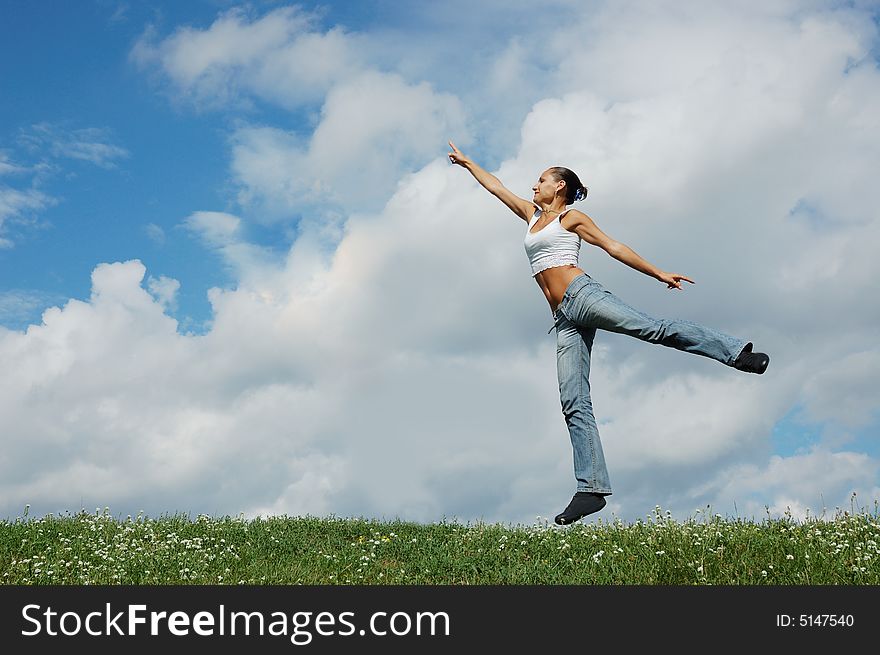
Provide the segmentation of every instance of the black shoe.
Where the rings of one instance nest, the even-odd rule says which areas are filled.
[[[588,515],[596,512],[600,510],[606,505],[606,501],[603,495],[590,492],[577,492],[574,496],[569,504],[564,511],[555,517],[555,523],[561,525],[565,525],[573,523]]]
[[[748,343],[734,362],[733,366],[737,369],[745,372],[749,372],[759,374],[763,374],[766,370],[769,364],[770,359],[768,355],[764,353],[758,353],[752,352],[752,344]]]

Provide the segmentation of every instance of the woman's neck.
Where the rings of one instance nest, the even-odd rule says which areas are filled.
[[[565,203],[563,199],[559,198],[555,198],[552,203],[549,204],[542,207],[542,211],[553,214],[558,214],[562,212],[565,208]]]

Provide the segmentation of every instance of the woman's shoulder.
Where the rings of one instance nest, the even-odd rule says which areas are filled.
[[[560,220],[560,224],[562,228],[571,232],[575,232],[581,228],[585,228],[591,230],[596,226],[592,218],[582,211],[573,208],[566,211],[565,215]]]
[[[574,208],[570,208],[565,210],[560,217],[560,221],[568,225],[573,225],[590,218],[583,212]]]

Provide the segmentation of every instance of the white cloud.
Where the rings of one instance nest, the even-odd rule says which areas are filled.
[[[197,104],[212,107],[245,101],[248,93],[291,108],[303,103],[319,101],[333,82],[361,69],[357,51],[350,37],[338,28],[322,33],[315,30],[314,17],[296,7],[284,7],[252,20],[244,9],[235,8],[222,15],[208,29],[180,28],[170,36],[157,42],[155,32],[149,29],[132,49],[132,59],[142,66],[157,66],[170,80],[179,96]]]
[[[306,156],[301,140],[296,135],[277,128],[267,127],[246,127],[236,131],[232,139],[233,173],[241,188],[238,199],[244,206],[258,204],[271,214],[283,215],[294,210],[297,200],[308,192],[315,193],[316,180],[298,179],[295,172],[300,171],[306,172],[307,168],[298,162]]]
[[[204,240],[207,245],[214,247],[222,247],[238,241],[241,222],[238,217],[222,212],[200,211],[194,213],[184,221],[184,226]]]
[[[429,161],[444,147],[449,134],[459,134],[467,141],[463,108],[454,96],[435,92],[428,84],[408,85],[397,75],[368,72],[332,88],[321,111],[321,119],[308,143],[294,134],[270,127],[249,127],[238,130],[233,138],[233,173],[241,188],[239,199],[242,204],[259,208],[263,217],[307,214],[316,207],[340,207],[349,211],[378,210],[393,191],[401,176]]]
[[[26,144],[32,149],[46,151],[53,157],[80,160],[105,168],[114,168],[116,160],[127,158],[130,153],[124,148],[111,142],[112,134],[105,128],[66,129],[54,124],[40,123],[32,126],[28,131],[21,134],[19,138],[21,142]]]
[[[270,222],[313,213],[315,207],[350,210],[377,209],[389,197],[401,175],[426,164],[453,134],[464,146],[470,141],[462,105],[456,96],[435,90],[427,81],[409,82],[398,74],[371,68],[368,61],[375,58],[375,39],[334,28],[320,31],[313,16],[288,6],[255,18],[239,8],[225,13],[206,29],[183,28],[161,41],[152,33],[145,34],[131,53],[139,64],[156,67],[169,79],[177,98],[190,99],[200,106],[218,107],[251,102],[252,97],[290,109],[305,105],[321,107],[314,126],[298,124],[294,132],[272,127],[249,126],[238,129],[232,137],[234,180],[240,187],[239,200],[258,221]]]
[[[39,210],[44,208],[51,203],[51,199],[36,189],[32,189],[20,190],[4,186],[0,188],[0,222],[10,217],[18,215],[28,210]]]
[[[0,175],[15,179],[8,184],[0,184],[0,249],[14,248],[14,239],[4,237],[10,225],[30,225],[36,222],[35,217],[45,209],[58,203],[56,198],[41,190],[42,183],[50,176],[60,170],[55,161],[59,159],[79,159],[106,168],[114,168],[116,160],[130,156],[128,151],[110,142],[110,133],[107,129],[91,128],[67,130],[51,123],[39,123],[18,134],[19,147],[39,161],[29,165],[14,162],[6,152],[0,152]]]
[[[149,223],[143,227],[143,230],[149,239],[158,245],[164,245],[166,237],[164,229],[160,226],[153,223]]]
[[[877,400],[880,396],[880,379],[877,374],[880,369],[880,351],[875,349],[863,351],[852,351],[843,356],[837,361],[830,361],[805,382],[804,395],[810,418],[819,422],[831,420],[850,428],[862,427],[877,419]]]
[[[32,319],[40,314],[42,309],[54,300],[51,295],[40,291],[24,289],[13,289],[0,292],[0,324],[18,324]],[[2,248],[2,241],[0,241],[0,248]]]
[[[180,288],[180,284],[178,280],[164,276],[160,276],[157,278],[150,277],[148,280],[148,288],[150,292],[163,307],[173,309],[176,307],[176,295]]]
[[[183,224],[236,270],[235,288],[211,290],[214,320],[205,335],[184,336],[164,310],[173,282],[143,284],[146,269],[137,261],[97,267],[91,298],[46,311],[43,324],[24,332],[0,331],[0,429],[13,437],[0,463],[1,508],[111,505],[116,510],[368,515],[433,521],[445,516],[526,522],[561,510],[573,489],[570,447],[558,403],[549,312],[529,274],[521,243],[524,225],[444,157],[446,131],[465,128],[471,115],[455,96],[392,73],[365,70],[327,84],[323,110],[311,134],[294,133],[272,126],[240,128],[233,137],[232,169],[241,192],[242,217],[222,212],[194,212]],[[838,433],[871,424],[878,310],[870,299],[880,270],[871,249],[877,241],[876,186],[868,175],[878,168],[880,125],[864,107],[876,98],[880,77],[869,57],[876,36],[855,20],[857,10],[816,11],[785,3],[746,12],[719,7],[612,3],[579,13],[572,4],[569,30],[533,65],[510,38],[490,80],[505,90],[519,70],[547,71],[564,90],[533,104],[497,173],[523,196],[542,167],[561,162],[579,171],[592,192],[584,208],[607,231],[664,268],[679,268],[699,284],[676,294],[584,245],[581,264],[616,293],[648,313],[694,319],[751,339],[774,358],[766,376],[748,376],[710,361],[602,332],[594,346],[593,395],[615,491],[607,511],[632,520],[659,504],[682,515],[709,504],[717,511],[749,515],[845,505],[853,490],[863,499],[878,495],[878,457],[834,448],[834,433],[808,452],[784,458],[772,453],[772,426],[797,406]],[[309,27],[290,12],[252,20],[230,13],[207,32],[181,31],[169,40],[145,45],[182,88],[200,98],[236,96],[244,88],[240,71],[256,71]],[[247,240],[250,214],[261,208],[277,214],[313,207],[324,198],[347,210],[324,231],[322,214],[301,223],[299,237],[281,263]],[[190,45],[199,47],[188,69],[178,60]],[[583,50],[564,48],[580,31]],[[267,45],[258,48],[255,25]]]
[[[742,517],[766,516],[768,510],[772,516],[780,516],[789,511],[795,519],[817,516],[833,517],[836,509],[851,511],[850,503],[853,492],[862,499],[860,504],[864,507],[864,500],[878,499],[880,490],[876,483],[880,470],[880,462],[863,454],[843,451],[833,452],[817,449],[806,454],[783,458],[774,455],[763,467],[748,465],[731,468],[699,491],[727,504],[735,501]]]
[[[20,189],[0,185],[0,236],[4,232],[6,224],[12,222],[27,221],[29,215],[42,210],[56,202],[53,198],[34,188]],[[7,242],[11,248],[12,241],[0,237],[0,243]]]
[[[27,172],[27,168],[23,167],[12,162],[8,155],[0,150],[0,175],[8,175],[19,174]]]
[[[245,282],[252,278],[265,275],[265,271],[276,264],[277,256],[269,249],[249,243],[244,238],[241,218],[224,212],[197,211],[183,221],[182,227],[198,237],[204,244],[218,253],[226,264],[233,270],[237,278]]]

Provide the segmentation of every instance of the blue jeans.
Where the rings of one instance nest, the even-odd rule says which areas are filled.
[[[611,486],[591,402],[589,378],[591,351],[597,328],[625,334],[650,342],[705,356],[731,366],[748,342],[690,321],[655,319],[629,306],[586,274],[581,274],[570,283],[554,315],[557,332],[557,368],[562,409],[568,428],[573,449],[574,471],[578,490],[611,495]]]

